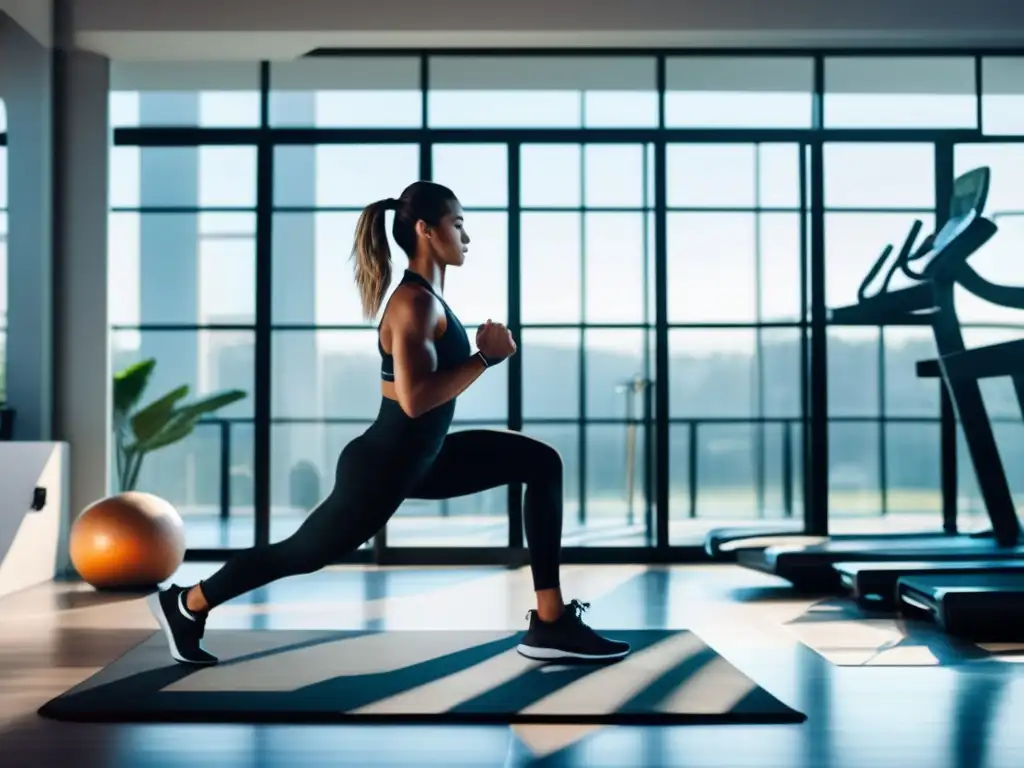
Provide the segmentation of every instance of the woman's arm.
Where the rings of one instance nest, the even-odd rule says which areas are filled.
[[[433,332],[439,320],[439,315],[434,297],[425,291],[411,289],[400,296],[395,296],[390,308],[391,352],[394,360],[395,388],[399,404],[408,416],[415,418],[461,395],[487,368],[478,356],[472,356],[455,368],[440,372],[436,370],[437,360]]]

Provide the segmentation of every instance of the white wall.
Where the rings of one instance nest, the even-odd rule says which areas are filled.
[[[342,2],[335,0],[178,0],[171,2],[140,2],[136,0],[74,0],[78,44],[116,58],[291,58],[319,46],[417,47],[562,46],[762,46],[899,45],[918,46],[1024,44],[1024,4],[1002,0],[974,0],[970,5],[954,0],[655,0],[441,0],[429,4],[418,0],[392,0],[386,3]]]
[[[31,442],[0,442],[0,487],[5,491],[0,496],[0,597],[49,580],[66,572],[71,567],[67,543],[73,516],[68,506],[67,491],[69,476],[68,461],[69,445],[61,443]],[[36,487],[46,490],[46,503],[39,511],[30,509]]]

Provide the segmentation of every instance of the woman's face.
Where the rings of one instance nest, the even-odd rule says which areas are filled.
[[[460,204],[456,201],[451,204],[449,213],[440,220],[437,226],[429,229],[428,236],[432,252],[437,261],[447,266],[460,266],[464,264],[470,240],[464,226],[464,213]]]

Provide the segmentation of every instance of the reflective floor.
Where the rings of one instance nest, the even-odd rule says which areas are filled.
[[[1013,653],[1000,660],[982,654],[912,666],[837,666],[807,645],[806,624],[822,612],[830,614],[829,650],[841,649],[846,636],[863,648],[865,625],[853,619],[846,621],[821,600],[794,598],[780,581],[729,566],[657,568],[580,566],[564,568],[565,593],[592,603],[586,619],[597,627],[691,628],[728,660],[778,698],[809,715],[801,725],[697,726],[663,728],[558,726],[479,727],[138,725],[67,724],[43,720],[34,713],[37,706],[87,677],[157,628],[139,596],[100,596],[77,584],[47,584],[0,600],[0,766],[70,765],[107,767],[280,766],[604,766],[771,767],[1018,768],[1024,764],[1024,667]],[[282,581],[221,607],[210,619],[210,628],[521,628],[532,599],[529,571],[492,569],[376,569],[342,568]],[[190,563],[175,578],[186,583],[202,577],[215,566]]]

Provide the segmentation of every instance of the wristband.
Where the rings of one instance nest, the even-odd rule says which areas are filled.
[[[502,362],[502,358],[490,358],[485,355],[482,351],[478,351],[474,354],[482,361],[485,366],[485,368],[489,368],[501,362]]]

